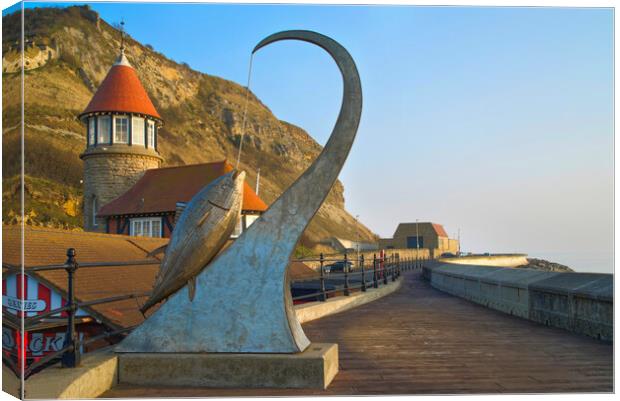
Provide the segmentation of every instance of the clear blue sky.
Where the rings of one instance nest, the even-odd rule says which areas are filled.
[[[125,20],[128,33],[178,62],[187,62],[192,68],[245,85],[250,51],[266,35],[285,29],[310,29],[329,35],[344,45],[355,59],[361,75],[364,98],[363,116],[358,136],[340,178],[345,183],[346,208],[381,236],[391,236],[399,221],[430,221],[442,223],[451,236],[460,228],[464,251],[519,251],[541,256],[560,255],[554,258],[584,270],[611,271],[613,222],[613,11],[609,9],[370,6],[244,5],[91,3],[107,22]],[[261,50],[255,58],[251,89],[279,118],[303,127],[322,144],[330,134],[340,105],[342,87],[336,66],[322,50],[300,42],[285,42]]]

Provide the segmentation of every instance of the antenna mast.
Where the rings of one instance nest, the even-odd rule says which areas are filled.
[[[121,20],[120,24],[121,28],[120,26],[121,39],[120,48],[121,55],[124,55],[125,47],[125,37],[124,24],[125,26],[124,20]]]

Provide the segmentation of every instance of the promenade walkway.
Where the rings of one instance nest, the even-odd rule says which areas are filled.
[[[404,273],[404,285],[398,292],[379,300],[346,312],[305,324],[303,329],[313,342],[337,342],[340,348],[340,372],[327,390],[227,389],[181,388],[146,388],[119,386],[106,393],[103,397],[188,397],[264,395],[399,394],[500,393],[589,392],[611,392],[613,388],[613,345],[557,329],[543,326],[504,314],[437,291],[421,278],[420,271]]]

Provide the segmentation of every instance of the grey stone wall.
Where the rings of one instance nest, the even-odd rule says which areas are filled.
[[[97,151],[86,152],[81,156],[84,161],[84,230],[105,232],[105,219],[98,218],[95,227],[92,216],[93,200],[96,196],[98,209],[120,196],[133,186],[144,173],[148,169],[158,168],[162,160],[155,152],[138,151],[132,152],[109,152],[97,150]]]
[[[608,341],[613,341],[613,275],[607,274],[550,272],[528,269],[503,268],[498,267],[444,264],[424,268],[423,275],[437,289],[506,313],[547,325],[561,328],[577,333]]]

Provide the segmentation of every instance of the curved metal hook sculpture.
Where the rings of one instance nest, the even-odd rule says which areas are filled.
[[[118,352],[204,352],[293,353],[302,351],[310,344],[296,317],[292,302],[287,268],[295,246],[306,227],[329,193],[347,157],[354,140],[361,116],[362,104],[361,84],[355,63],[346,49],[332,39],[316,32],[295,30],[277,33],[266,38],[255,47],[253,54],[266,45],[283,40],[301,40],[320,46],[328,52],[336,62],[344,79],[342,106],[335,126],[327,143],[317,159],[271,206],[249,229],[197,276],[194,300],[189,303],[186,286],[174,295],[117,347]]]

